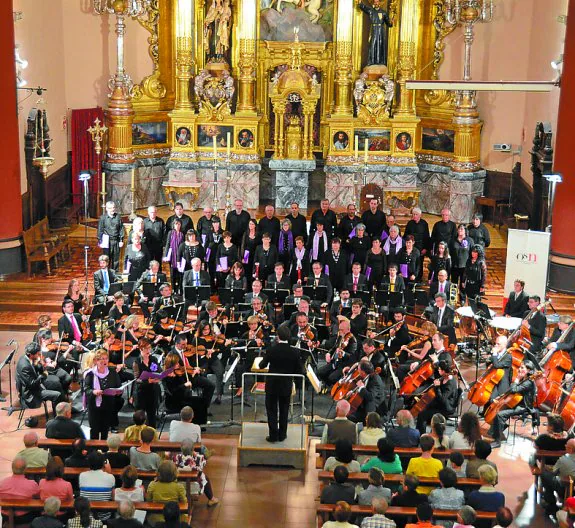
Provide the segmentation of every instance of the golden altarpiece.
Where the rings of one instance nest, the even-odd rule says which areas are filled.
[[[469,220],[475,196],[482,194],[484,175],[479,163],[481,122],[476,110],[465,109],[465,98],[448,91],[406,90],[406,81],[413,79],[439,79],[445,50],[444,39],[452,30],[461,31],[446,17],[446,0],[380,0],[319,0],[140,0],[144,9],[134,18],[150,32],[147,45],[151,59],[151,74],[136,85],[128,76],[117,78],[105,119],[110,132],[105,164],[108,192],[125,210],[131,184],[136,207],[180,199],[190,208],[209,205],[228,209],[234,198],[243,198],[246,208],[256,208],[264,195],[275,200],[276,206],[285,207],[294,199],[305,209],[309,197],[327,197],[337,210],[364,197],[366,186],[379,192],[385,207],[418,203],[424,211],[436,213],[447,204],[458,221]],[[319,170],[320,179],[311,190],[307,175]],[[111,4],[117,13],[126,0],[117,0]]]

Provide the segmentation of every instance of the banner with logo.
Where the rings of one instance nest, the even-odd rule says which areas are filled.
[[[549,252],[550,248],[550,233],[536,231],[509,229],[507,250],[504,295],[506,298],[512,290],[516,279],[525,280],[525,292],[531,295],[539,295],[544,300],[547,282]]]

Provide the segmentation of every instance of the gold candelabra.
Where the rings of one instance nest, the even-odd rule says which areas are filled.
[[[108,129],[104,124],[101,125],[99,118],[96,118],[93,125],[88,128],[86,132],[90,133],[98,160],[97,169],[99,173],[101,170],[101,161],[100,157],[102,150],[104,136]],[[100,178],[101,186],[100,184],[101,211],[105,210],[106,197],[105,180],[105,173],[100,173]]]
[[[40,108],[37,111],[38,113],[35,120],[36,130],[34,149],[33,165],[39,168],[40,172],[45,180],[47,177],[49,167],[56,161],[49,154],[47,146],[47,140],[44,135],[46,119],[46,112]],[[42,98],[37,102],[43,103]]]

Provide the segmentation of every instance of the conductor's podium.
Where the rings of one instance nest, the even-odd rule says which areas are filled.
[[[289,466],[299,469],[306,469],[308,437],[308,424],[288,424],[287,437],[285,441],[272,443],[265,441],[268,434],[268,423],[243,422],[241,434],[238,443],[238,467],[245,467],[252,465]]]

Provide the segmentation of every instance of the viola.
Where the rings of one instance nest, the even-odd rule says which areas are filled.
[[[176,332],[181,332],[184,328],[184,323],[181,321],[177,321],[174,319],[169,319],[165,322],[162,322],[161,325],[162,329],[167,330],[173,330]]]
[[[206,355],[207,351],[206,347],[203,345],[188,345],[185,351],[184,352],[184,356],[188,358],[190,357],[197,356],[202,357]]]
[[[70,344],[66,342],[60,342],[59,344],[53,343],[49,345],[46,347],[48,352],[65,351],[69,349]]]
[[[82,340],[84,341],[88,341],[92,339],[93,339],[93,335],[90,329],[90,325],[86,321],[82,321],[81,325],[80,325],[82,333]]]
[[[201,373],[205,372],[205,369],[203,369],[193,366],[189,366],[185,368],[184,367],[180,365],[180,366],[176,367],[174,371],[173,372],[178,376],[188,375],[189,374],[194,375],[195,371],[200,371]]]

